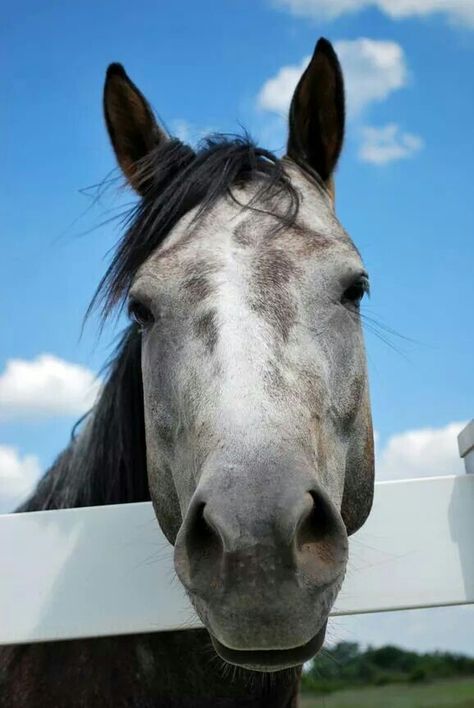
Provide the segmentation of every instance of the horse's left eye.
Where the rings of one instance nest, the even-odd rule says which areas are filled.
[[[344,304],[348,304],[355,308],[359,308],[364,295],[369,292],[369,284],[367,276],[362,276],[355,281],[345,290],[341,301]]]
[[[141,329],[145,329],[151,326],[154,322],[154,316],[150,309],[138,300],[130,299],[128,307],[128,312],[129,316],[132,320],[136,322]]]

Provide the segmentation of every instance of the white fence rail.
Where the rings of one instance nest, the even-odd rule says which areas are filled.
[[[167,630],[195,626],[197,620],[173,572],[172,549],[159,530],[150,503],[110,506],[0,516],[0,644],[30,642]],[[335,615],[474,603],[474,475],[377,483],[374,508],[366,525],[351,539],[350,562],[345,582],[334,609]]]

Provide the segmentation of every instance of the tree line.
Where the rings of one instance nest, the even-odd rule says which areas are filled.
[[[345,688],[401,682],[414,682],[431,681],[435,679],[474,676],[474,659],[463,655],[444,652],[420,653],[409,651],[390,645],[375,649],[370,647],[365,650],[361,649],[358,643],[348,642],[341,642],[333,647],[326,649],[314,659],[303,675],[302,686],[304,691],[316,693],[326,693]]]

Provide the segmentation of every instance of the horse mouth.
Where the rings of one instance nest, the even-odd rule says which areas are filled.
[[[228,663],[248,670],[262,672],[274,672],[293,668],[301,665],[313,657],[322,647],[325,636],[327,621],[311,640],[304,644],[290,649],[240,650],[232,649],[224,645],[211,634],[212,644],[217,654]]]

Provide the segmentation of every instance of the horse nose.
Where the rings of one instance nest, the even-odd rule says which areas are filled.
[[[315,487],[308,491],[283,495],[272,503],[242,493],[239,504],[214,493],[208,497],[197,489],[177,538],[175,548],[175,565],[178,576],[188,590],[204,599],[215,596],[216,591],[224,592],[234,590],[240,585],[251,585],[264,591],[263,585],[274,588],[276,583],[310,584],[316,588],[325,586],[339,576],[347,561],[347,534],[340,515],[322,489]]]

